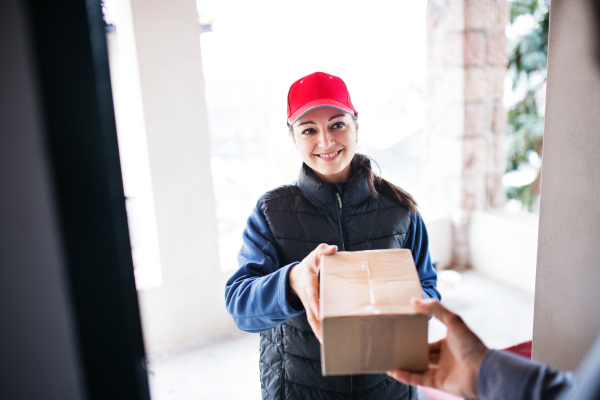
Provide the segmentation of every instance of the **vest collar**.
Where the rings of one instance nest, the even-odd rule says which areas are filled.
[[[326,210],[337,210],[339,206],[336,194],[339,193],[342,200],[343,207],[355,207],[365,202],[370,196],[366,176],[367,171],[361,171],[357,174],[348,182],[334,184],[323,182],[314,172],[314,171],[303,162],[298,182],[298,186],[303,196],[316,206]]]

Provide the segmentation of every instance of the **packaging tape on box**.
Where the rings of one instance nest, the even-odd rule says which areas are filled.
[[[410,297],[423,298],[420,282],[410,250],[403,249],[350,252],[339,252],[331,256],[322,256],[320,275],[320,310],[323,328],[323,343],[321,347],[322,370],[323,376],[374,373],[380,373],[396,369],[423,371],[428,368],[428,351],[427,338],[428,316],[416,314],[410,303]]]

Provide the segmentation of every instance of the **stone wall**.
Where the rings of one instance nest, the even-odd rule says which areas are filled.
[[[442,208],[450,213],[453,227],[453,245],[452,268],[463,269],[470,267],[468,233],[472,211],[500,207],[504,204],[504,190],[501,180],[506,167],[505,139],[506,121],[506,111],[502,104],[504,81],[508,63],[504,30],[508,21],[509,7],[507,0],[429,0],[427,7],[427,84],[426,95],[427,107],[426,140],[424,175],[424,190],[428,203],[435,208]]]

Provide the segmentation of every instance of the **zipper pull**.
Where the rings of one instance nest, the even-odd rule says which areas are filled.
[[[336,194],[339,204],[340,209],[342,209],[342,203],[341,198],[339,193],[336,193]]]

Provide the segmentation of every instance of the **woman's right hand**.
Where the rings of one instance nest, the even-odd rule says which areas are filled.
[[[328,245],[323,243],[305,257],[300,264],[295,265],[291,270],[289,276],[289,283],[292,291],[300,300],[305,308],[308,322],[318,340],[322,343],[321,321],[319,317],[319,272],[321,257],[323,255],[330,255],[335,254],[338,248],[334,245]]]

